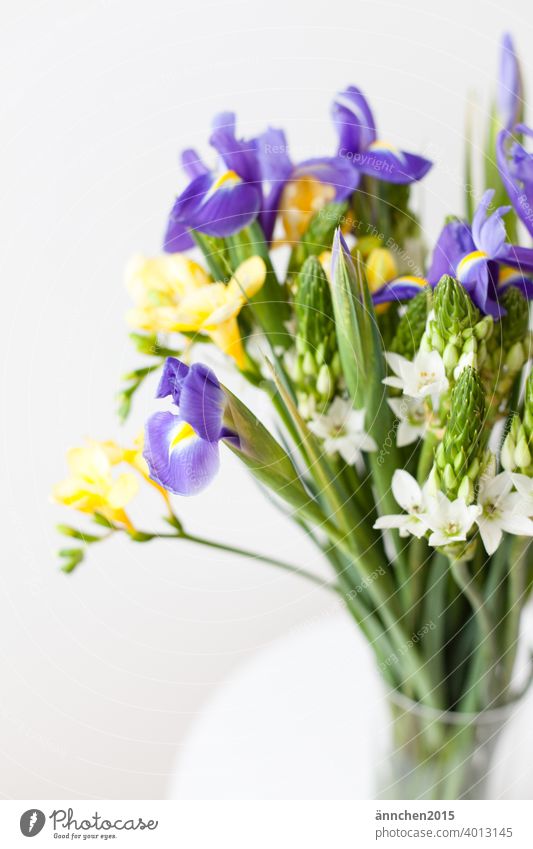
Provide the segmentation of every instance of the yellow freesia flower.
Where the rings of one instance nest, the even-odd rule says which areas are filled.
[[[283,190],[280,205],[280,216],[286,240],[291,243],[299,240],[305,232],[312,216],[326,205],[335,199],[335,188],[331,185],[322,182],[311,176],[302,176],[295,180],[288,181]]]
[[[137,328],[157,332],[196,332],[208,335],[221,350],[232,357],[240,368],[244,367],[245,358],[237,318],[241,309],[263,286],[266,275],[265,262],[258,256],[251,257],[240,264],[228,284],[212,281],[201,267],[179,254],[159,258],[136,260],[128,272],[128,286],[138,306],[127,315],[130,323]]]
[[[127,318],[132,327],[152,332],[169,332],[173,330],[176,307],[187,294],[211,282],[211,278],[201,266],[179,253],[149,258],[138,256],[133,258],[126,269],[126,284],[136,306],[128,312]]]
[[[81,512],[92,514],[99,513],[111,521],[123,524],[129,528],[133,528],[124,508],[138,492],[138,482],[132,473],[123,473],[114,478],[112,474],[112,466],[120,460],[117,446],[113,443],[99,443],[91,440],[87,445],[71,449],[66,453],[70,476],[55,486],[52,493],[54,500]]]
[[[366,261],[366,274],[369,288],[372,293],[377,291],[388,282],[392,280],[398,276],[398,267],[392,252],[386,248],[375,248],[370,251]]]

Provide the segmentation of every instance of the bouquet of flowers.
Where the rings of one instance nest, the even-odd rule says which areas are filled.
[[[283,130],[270,128],[252,140],[237,137],[234,113],[217,115],[209,141],[217,155],[214,168],[189,149],[181,155],[187,184],[171,208],[161,256],[134,258],[126,276],[134,305],[128,317],[135,347],[147,359],[128,375],[120,397],[120,416],[127,418],[135,392],[145,379],[157,379],[156,399],[141,436],[131,445],[91,441],[68,452],[69,477],[54,489],[55,500],[90,516],[95,529],[59,526],[76,543],[60,552],[65,573],[77,567],[89,547],[118,532],[139,543],[163,536],[250,556],[319,583],[323,581],[300,566],[188,533],[176,513],[174,497],[200,494],[218,472],[220,450],[232,451],[269,496],[309,535],[331,565],[332,581],[323,584],[339,597],[370,644],[390,696],[395,738],[388,774],[378,792],[402,797],[455,798],[483,796],[497,720],[518,695],[513,680],[521,612],[530,592],[533,570],[528,544],[533,532],[533,384],[528,299],[533,296],[533,248],[518,245],[519,236],[533,236],[533,158],[524,145],[533,132],[524,124],[520,68],[509,36],[502,43],[498,99],[490,117],[481,190],[475,203],[472,145],[467,141],[464,217],[449,216],[428,261],[409,187],[428,173],[431,161],[380,141],[371,107],[361,91],[351,85],[333,99],[332,114],[339,141],[331,155],[293,163]],[[163,498],[165,531],[136,527],[126,511],[141,482]],[[219,378],[230,363],[254,392],[266,393],[276,425],[264,424]],[[208,345],[221,352],[219,376],[204,362]]]

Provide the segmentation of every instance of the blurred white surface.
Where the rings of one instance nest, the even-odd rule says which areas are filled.
[[[384,694],[367,645],[359,634],[355,634],[349,616],[332,613],[282,638],[260,652],[215,692],[208,705],[201,711],[188,736],[169,787],[169,799],[375,799],[374,777],[386,754],[390,729]],[[532,690],[504,727],[494,754],[490,779],[490,798],[530,799],[533,791],[533,730],[530,719],[533,702]],[[528,635],[533,634],[530,610]],[[524,658],[517,665],[523,672]]]
[[[53,482],[65,475],[64,449],[87,436],[133,438],[149,409],[153,385],[141,394],[123,435],[114,416],[114,396],[121,374],[138,364],[122,320],[129,303],[122,284],[123,267],[133,252],[158,252],[167,212],[180,183],[176,157],[183,147],[195,144],[205,153],[211,115],[222,109],[237,109],[240,133],[248,136],[268,123],[286,126],[295,160],[333,149],[334,135],[327,112],[334,91],[355,82],[369,94],[384,138],[432,156],[439,164],[415,193],[433,238],[445,214],[461,210],[462,129],[467,92],[475,91],[486,104],[497,66],[497,42],[503,28],[514,30],[528,80],[532,79],[531,29],[522,3],[452,2],[340,0],[336,3],[233,0],[179,4],[166,0],[3,0],[1,41],[2,253],[2,411],[0,512],[2,527],[0,638],[0,794],[7,797],[161,797],[192,718],[225,677],[264,645],[328,608],[326,594],[263,567],[164,542],[136,547],[118,539],[96,551],[74,576],[58,574],[54,552],[61,543],[53,528],[68,515],[46,501]],[[177,510],[190,528],[296,560],[319,572],[320,558],[285,517],[272,510],[231,456],[225,456],[221,475],[204,497],[179,503]],[[147,527],[158,521],[155,503],[147,497],[136,511]],[[357,685],[366,688],[366,680],[357,672]],[[269,695],[280,711],[279,694]]]

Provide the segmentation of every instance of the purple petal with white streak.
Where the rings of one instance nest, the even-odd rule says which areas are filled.
[[[171,493],[188,496],[201,492],[215,476],[219,467],[219,455],[218,444],[206,441],[197,436],[187,437],[172,447],[172,442],[183,423],[179,417],[170,412],[157,412],[149,418],[145,427],[145,445],[143,455],[148,465],[151,479]]]
[[[332,117],[339,136],[339,154],[343,155],[357,153],[365,150],[376,138],[376,128],[372,112],[366,99],[360,90],[354,86],[350,86],[337,94],[332,104]]]

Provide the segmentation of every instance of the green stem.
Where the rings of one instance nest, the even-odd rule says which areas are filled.
[[[473,577],[470,575],[465,561],[457,560],[451,561],[451,572],[457,584],[469,602],[473,610],[476,617],[481,635],[480,646],[480,652],[488,653],[489,657],[489,665],[497,661],[497,647],[495,642],[494,631],[489,613],[484,599],[475,586]]]
[[[198,545],[248,558],[260,562],[271,565],[290,573],[301,577],[325,589],[327,589],[343,596],[344,594],[341,588],[336,584],[332,584],[313,574],[297,566],[275,558],[245,549],[237,547],[184,532],[185,533],[173,535]],[[168,536],[174,536],[170,534]]]

